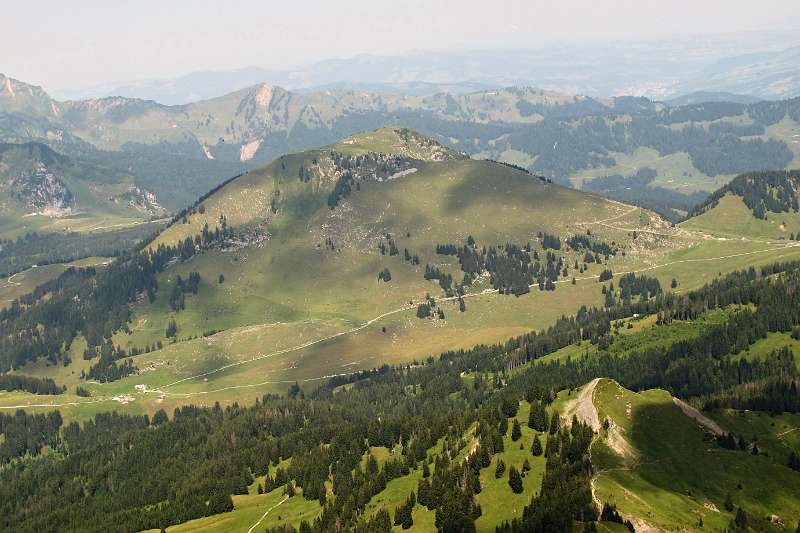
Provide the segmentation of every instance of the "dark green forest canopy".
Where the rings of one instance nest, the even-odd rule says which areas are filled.
[[[481,445],[469,461],[454,465],[444,453],[436,457],[432,481],[440,498],[425,501],[443,524],[470,524],[481,511],[474,505],[474,484],[464,484],[503,443],[497,438],[523,397],[532,402],[549,402],[559,390],[579,386],[596,377],[612,377],[631,390],[662,387],[687,400],[718,405],[758,401],[761,408],[778,412],[799,410],[795,365],[781,350],[759,361],[734,360],[734,355],[770,331],[790,331],[800,320],[800,263],[785,263],[730,274],[688,294],[659,293],[652,298],[621,302],[607,309],[582,309],[574,316],[562,318],[547,330],[518,337],[501,344],[451,352],[412,365],[380,368],[333,379],[302,396],[296,389],[289,397],[265,396],[256,405],[204,408],[189,406],[178,408],[169,420],[163,412],[153,418],[105,413],[81,426],[74,422],[63,428],[61,418],[19,413],[2,419],[6,442],[1,450],[11,465],[0,470],[0,527],[17,531],[65,530],[128,531],[156,528],[231,509],[230,494],[245,494],[253,476],[266,474],[270,465],[291,457],[287,478],[303,489],[304,497],[325,500],[320,517],[305,530],[328,531],[337,524],[366,531],[359,510],[393,478],[417,468],[437,440],[445,438],[445,451],[456,453],[468,428],[476,423]],[[521,520],[504,526],[511,531],[538,530],[568,531],[575,519],[591,519],[590,465],[586,451],[592,431],[581,424],[560,424],[554,414],[544,453],[548,459],[542,495],[533,498]],[[657,315],[660,323],[697,318],[710,309],[732,309],[727,320],[689,339],[620,356],[609,352],[598,357],[546,363],[534,361],[583,339],[599,344],[612,335],[611,322],[634,315]],[[393,447],[403,441],[402,452],[369,475],[359,466],[368,446]],[[19,460],[22,453],[36,454],[45,445],[60,452]],[[332,480],[333,496],[322,497],[324,479]],[[475,373],[476,380],[462,380],[463,372]],[[737,393],[748,383],[746,395]]]

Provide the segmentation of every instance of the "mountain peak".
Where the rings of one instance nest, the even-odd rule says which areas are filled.
[[[333,145],[335,150],[354,155],[359,155],[372,152],[401,155],[423,161],[440,161],[464,159],[469,158],[466,154],[450,148],[432,138],[407,128],[384,127],[376,130],[354,134]]]
[[[57,105],[41,87],[25,83],[0,73],[0,106],[4,111],[19,112],[30,114],[39,114],[50,117],[58,115],[60,111]]]

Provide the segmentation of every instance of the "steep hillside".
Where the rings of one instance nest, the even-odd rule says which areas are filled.
[[[719,424],[661,389],[634,393],[610,380],[599,380],[590,398],[600,419],[599,437],[591,450],[595,474],[592,481],[593,495],[598,501],[615,504],[622,516],[632,521],[637,530],[723,530],[732,523],[739,508],[744,509],[754,530],[768,530],[770,521],[780,528],[781,523],[793,528],[800,510],[800,501],[794,495],[800,493],[800,475],[786,467],[785,454],[792,449],[779,441],[778,448],[768,451],[762,443],[768,443],[797,418],[790,415],[776,417],[771,428],[749,424],[743,420],[737,423],[737,435],[748,440],[757,438],[755,454],[751,443],[743,449],[728,450],[714,441],[715,436],[734,430]],[[742,414],[731,419],[746,417]]]

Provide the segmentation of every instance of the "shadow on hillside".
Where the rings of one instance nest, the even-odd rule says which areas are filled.
[[[768,512],[779,514],[783,511],[786,516],[796,513],[798,504],[789,502],[792,507],[788,510],[779,506],[787,504],[786,494],[800,494],[800,477],[765,456],[756,457],[748,452],[724,450],[708,434],[670,402],[650,403],[634,409],[631,429],[626,436],[632,446],[642,455],[630,472],[646,483],[640,485],[652,493],[639,495],[656,503],[659,501],[657,491],[665,490],[685,496],[701,506],[710,501],[720,509],[728,492],[750,512],[757,512],[763,518]]]
[[[469,209],[475,206],[504,205],[520,202],[523,197],[528,198],[531,191],[525,191],[527,185],[524,181],[524,174],[515,172],[505,167],[484,162],[476,161],[460,169],[464,175],[446,190],[446,202],[442,206],[443,211],[450,214]]]

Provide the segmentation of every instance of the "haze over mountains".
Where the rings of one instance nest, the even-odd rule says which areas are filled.
[[[530,86],[561,92],[599,97],[630,95],[660,100],[698,91],[724,91],[764,99],[781,99],[800,95],[800,41],[793,33],[779,32],[774,35],[703,36],[667,41],[648,41],[551,46],[512,50],[473,50],[462,52],[415,52],[394,56],[364,54],[344,59],[331,59],[292,69],[247,68],[197,71],[176,78],[143,80],[53,91],[58,99],[77,99],[117,96],[155,100],[164,104],[181,104],[212,98],[260,83],[277,85],[293,91],[315,91],[333,88],[420,95],[439,92],[462,93],[511,86]]]

